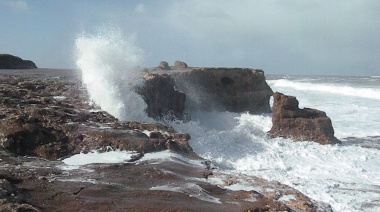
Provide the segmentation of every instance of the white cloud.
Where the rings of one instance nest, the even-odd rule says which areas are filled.
[[[19,12],[24,12],[28,11],[28,6],[26,2],[22,0],[8,0],[10,1],[5,1],[4,3],[13,10]]]

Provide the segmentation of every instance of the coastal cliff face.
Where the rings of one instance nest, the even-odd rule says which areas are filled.
[[[273,94],[274,100],[272,122],[273,124],[271,130],[268,132],[271,137],[279,137],[290,138],[297,141],[314,141],[321,144],[335,144],[340,142],[334,135],[334,130],[330,118],[326,116],[325,112],[319,110],[308,108],[300,109],[298,100],[292,96],[288,96],[277,92]]]
[[[7,54],[0,54],[0,69],[33,69],[37,68],[37,67],[34,62],[33,62],[29,60],[24,60],[19,57]]]
[[[241,112],[248,112],[252,114],[271,113],[269,102],[273,92],[266,82],[263,70],[258,70],[246,68],[189,68],[185,62],[176,61],[175,66],[171,67],[164,61],[156,68],[147,70],[148,74],[143,92],[139,92],[143,97],[148,106],[147,111],[162,111],[159,105],[151,103],[156,102],[157,97],[160,96],[164,97],[163,104],[181,119],[186,116],[182,105],[186,105],[186,110],[191,111],[218,111]],[[161,85],[156,85],[154,89],[147,89],[153,81],[157,82],[166,77],[166,82],[162,81]],[[154,118],[160,118],[160,113],[148,112]],[[185,97],[177,98],[179,94],[174,93],[174,89],[177,92],[184,93]],[[173,98],[165,97],[165,93],[172,94]],[[173,81],[168,78],[173,78]]]

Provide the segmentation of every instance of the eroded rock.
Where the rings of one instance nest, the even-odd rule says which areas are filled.
[[[185,109],[186,95],[182,92],[176,89],[176,85],[172,77],[166,74],[149,74],[145,76],[145,83],[139,88],[137,92],[142,96],[147,105],[146,112],[150,117],[157,119],[186,119]]]
[[[272,122],[273,124],[271,130],[268,132],[271,137],[279,137],[290,138],[297,141],[314,141],[321,144],[335,144],[340,142],[334,135],[334,130],[330,118],[326,116],[325,112],[319,110],[308,108],[300,109],[298,100],[292,96],[288,96],[277,92],[273,94],[274,100]]]
[[[161,68],[156,68],[148,70],[151,74],[156,74],[161,75],[166,74],[173,78],[177,89],[186,94],[186,104],[187,110],[214,111],[247,112],[254,114],[266,113],[271,112],[269,100],[273,92],[266,82],[263,70],[258,70],[246,68],[196,68],[188,67],[182,62],[178,62],[172,70],[163,72]]]

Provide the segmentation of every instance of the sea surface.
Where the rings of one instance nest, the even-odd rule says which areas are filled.
[[[213,112],[209,113],[201,112],[191,114],[194,121],[190,123],[183,123],[175,125],[176,130],[190,133],[192,137],[190,144],[199,155],[209,159],[228,172],[232,173],[256,176],[269,180],[277,181],[295,188],[313,199],[331,204],[334,211],[380,211],[380,87],[380,77],[300,76],[267,76],[267,82],[274,91],[296,96],[300,103],[300,107],[314,108],[325,111],[332,121],[336,137],[342,141],[342,145],[322,145],[312,142],[295,142],[289,139],[278,138],[274,139],[267,138],[266,132],[271,128],[271,114],[253,115],[246,113]]]
[[[312,142],[295,142],[289,139],[276,138],[270,139],[267,134],[271,127],[271,114],[252,115],[247,113],[211,112],[188,111],[192,117],[192,121],[185,123],[177,121],[170,123],[177,131],[189,133],[191,137],[190,144],[196,153],[217,165],[224,172],[238,176],[254,176],[283,183],[299,190],[313,199],[330,204],[334,211],[380,211],[380,76],[289,76],[267,75],[267,82],[274,91],[297,97],[301,107],[314,108],[325,111],[332,121],[336,137],[343,142],[339,145],[322,145]],[[82,35],[76,40],[77,56],[77,64],[82,73],[83,80],[93,101],[98,104],[105,110],[122,120],[153,121],[144,114],[145,103],[133,90],[134,86],[141,82],[141,73],[132,67],[139,65],[140,57],[138,49],[129,39],[126,39],[116,32],[107,34],[91,35]]]

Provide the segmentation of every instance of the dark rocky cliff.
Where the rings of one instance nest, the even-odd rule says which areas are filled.
[[[24,60],[19,57],[7,54],[0,54],[0,69],[33,69],[37,68],[37,67],[34,62],[33,62],[29,60]]]

